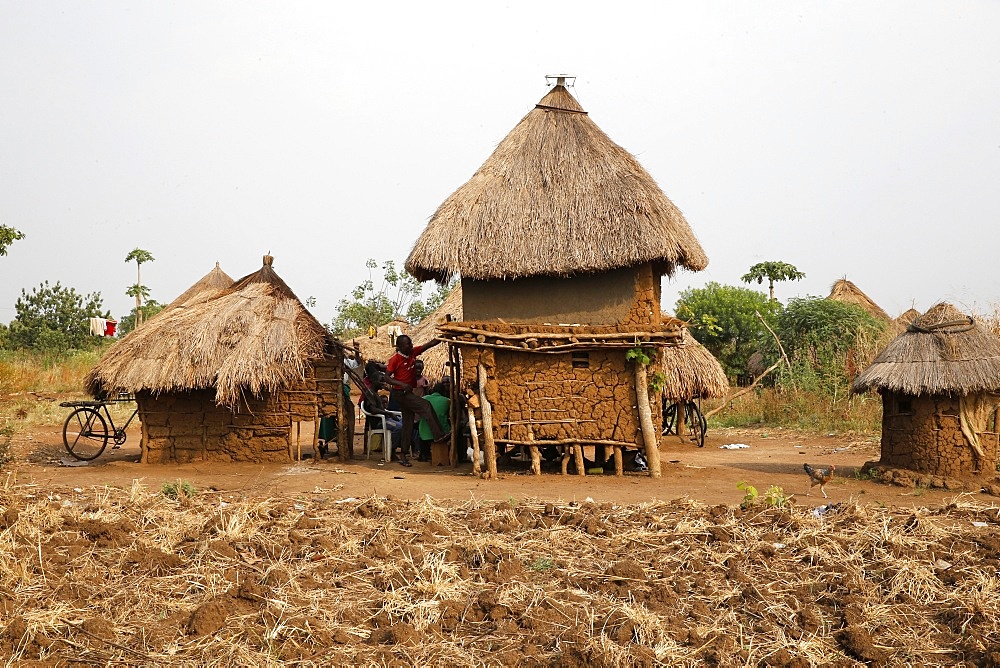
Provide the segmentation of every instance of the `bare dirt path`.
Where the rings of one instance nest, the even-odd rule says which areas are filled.
[[[60,426],[46,425],[24,431],[13,438],[17,462],[10,469],[17,482],[52,489],[97,486],[129,487],[137,483],[153,490],[182,479],[200,490],[211,490],[243,496],[291,495],[321,490],[334,490],[345,497],[390,496],[403,499],[423,498],[496,500],[529,498],[569,501],[590,499],[624,504],[686,497],[708,504],[739,504],[745,494],[736,486],[743,480],[764,492],[772,484],[780,487],[798,503],[815,505],[850,500],[888,506],[934,506],[957,495],[951,490],[899,488],[860,478],[857,473],[865,461],[878,458],[878,443],[870,438],[807,435],[778,430],[710,430],[703,449],[675,437],[665,437],[662,443],[663,477],[657,481],[642,473],[629,473],[624,477],[589,475],[585,477],[547,473],[538,478],[516,470],[503,472],[500,480],[488,481],[473,477],[468,463],[454,469],[416,462],[412,468],[379,464],[374,460],[357,459],[344,466],[336,459],[314,460],[307,445],[303,462],[281,465],[198,463],[168,466],[139,464],[138,431],[130,433],[129,442],[119,450],[108,450],[88,466],[63,466],[62,461],[70,461],[62,446]],[[806,462],[815,465],[837,465],[837,476],[827,487],[829,501],[822,498],[817,487],[808,497],[808,480],[801,467]],[[745,449],[720,449],[720,445],[747,444]]]

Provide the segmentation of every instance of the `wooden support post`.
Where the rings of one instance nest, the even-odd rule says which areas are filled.
[[[342,376],[337,378],[338,384],[337,401],[336,405],[337,411],[337,420],[338,428],[337,433],[338,455],[341,462],[347,462],[351,460],[353,456],[353,424],[349,429],[345,419],[346,414],[345,405],[345,401],[351,401],[349,396],[345,398],[342,385]],[[316,431],[317,437],[319,432],[319,425],[318,408],[317,415]]]
[[[561,465],[561,475],[568,475],[568,463],[571,456],[571,446],[562,446]]]
[[[296,450],[297,452],[296,461],[301,461],[301,421],[296,420],[295,423],[296,431],[296,435],[295,439],[296,443]],[[314,445],[314,454],[317,448]]]
[[[481,363],[478,366],[478,378],[480,405],[482,415],[485,449],[485,461],[487,468],[487,478],[492,479],[498,478],[496,455],[496,445],[494,439],[492,420],[492,409],[486,394],[487,376],[485,365]]]
[[[622,450],[621,446],[613,446],[613,454],[615,470],[615,476],[623,476],[623,457]]]
[[[458,427],[459,423],[459,403],[458,398],[460,393],[457,357],[457,347],[448,341],[448,367],[450,382],[450,393],[449,418],[451,425],[451,444],[449,458],[451,467],[457,467],[459,459],[459,440],[460,432]],[[475,429],[474,423],[470,427],[470,431]]]
[[[685,402],[681,401],[681,402],[676,403],[676,413],[675,432],[678,437],[681,438],[687,435],[687,427],[685,417]]]
[[[473,473],[477,476],[481,475],[480,456],[480,445],[478,435],[478,430],[473,407],[468,403],[467,408],[470,432],[473,446]]]
[[[658,433],[653,424],[649,398],[648,381],[645,366],[637,360],[633,363],[635,367],[635,379],[638,409],[642,436],[643,438],[650,476],[654,478],[661,478],[661,468],[659,452],[659,442]]]
[[[577,470],[577,475],[585,476],[586,474],[583,452],[581,445],[577,443],[572,446],[574,455],[575,463]]]
[[[541,475],[541,455],[537,445],[529,446],[531,461],[531,466],[533,474],[537,475]]]

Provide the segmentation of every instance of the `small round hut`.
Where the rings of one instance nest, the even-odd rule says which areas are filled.
[[[663,395],[668,401],[676,403],[691,401],[696,398],[719,398],[725,396],[729,389],[728,379],[723,368],[717,359],[701,344],[697,341],[687,328],[684,327],[682,345],[662,348],[659,361],[660,371],[664,377]]]
[[[200,460],[235,461],[287,461],[293,458],[293,427],[296,422],[316,422],[320,416],[338,416],[343,399],[341,346],[301,303],[272,267],[273,257],[265,256],[262,268],[220,290],[214,288],[195,290],[185,301],[175,300],[166,310],[113,345],[85,378],[86,389],[95,397],[125,392],[135,395],[142,431],[141,449],[143,463],[186,462]]]
[[[883,403],[881,454],[878,465],[906,469],[932,475],[962,477],[980,474],[995,475],[997,459],[996,411],[1000,403],[1000,340],[972,318],[942,302],[917,318],[878,355],[870,366],[855,379],[852,390],[858,393],[876,389],[881,394]]]
[[[886,323],[892,322],[892,318],[855,284],[845,278],[836,280],[831,289],[828,300],[854,304],[861,307],[876,319]]]

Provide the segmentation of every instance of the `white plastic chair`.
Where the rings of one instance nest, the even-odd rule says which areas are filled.
[[[372,428],[367,430],[364,450],[366,459],[370,458],[372,441],[374,435],[380,435],[382,444],[383,454],[383,461],[387,463],[391,460],[392,452],[393,448],[391,436],[391,432],[387,427],[385,415],[380,413],[372,413],[367,410],[364,400],[360,404],[361,413],[366,417],[366,425],[368,418],[374,418],[381,426],[378,428]],[[401,419],[401,413],[396,411],[386,411],[400,419]]]

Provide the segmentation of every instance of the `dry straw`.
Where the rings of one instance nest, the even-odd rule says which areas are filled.
[[[858,305],[866,311],[876,319],[885,322],[891,322],[892,318],[857,286],[845,278],[837,280],[832,286],[830,295],[826,299]]]
[[[631,505],[526,501],[500,503],[342,498],[333,488],[291,498],[243,498],[215,493],[173,499],[143,487],[40,491],[37,487],[9,485],[0,492],[0,604],[5,610],[0,652],[13,665],[31,661],[139,665],[559,665],[842,664],[950,665],[983,663],[1000,641],[1000,580],[996,563],[998,510],[963,496],[938,509],[901,510],[840,504],[814,516],[812,509],[707,507],[684,500]]]
[[[722,366],[712,354],[692,336],[686,326],[683,330],[683,344],[679,346],[662,347],[660,355],[661,372],[664,377],[664,394],[667,398],[682,401],[689,401],[696,397],[709,398],[719,398],[725,396],[729,389],[728,379]]]
[[[697,271],[707,267],[707,258],[679,209],[672,203],[634,157],[603,133],[563,85],[557,85],[520,121],[473,176],[440,205],[406,261],[406,269],[420,280],[443,279],[455,274],[476,280],[503,279],[538,275],[560,276],[607,271],[653,262],[669,275],[678,265]]]

